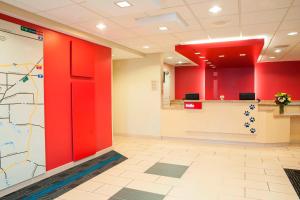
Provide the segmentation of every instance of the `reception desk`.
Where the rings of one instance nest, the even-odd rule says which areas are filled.
[[[184,109],[183,102],[180,102],[176,105],[169,108],[163,108],[161,111],[161,135],[164,137],[191,138],[195,139],[221,141],[233,142],[254,143],[268,144],[281,143],[288,143],[292,142],[291,139],[300,141],[300,128],[298,123],[300,116],[300,105],[287,106],[285,115],[279,115],[278,111],[278,107],[271,102],[243,101],[217,101],[211,100],[213,101],[201,101],[202,105],[202,109]]]

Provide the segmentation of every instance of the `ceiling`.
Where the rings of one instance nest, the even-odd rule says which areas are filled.
[[[259,61],[279,61],[300,60],[300,6],[300,0],[128,0],[133,6],[125,8],[117,7],[114,0],[0,0],[12,5],[65,24],[115,42],[144,53],[155,53],[162,52],[168,57],[174,57],[174,59],[165,59],[166,62],[174,64],[175,57],[178,61],[187,62],[182,58],[177,56],[175,52],[175,45],[194,40],[212,40],[221,38],[246,37],[254,37],[258,35],[263,35],[266,37],[263,51]],[[175,20],[165,21],[161,20],[146,24],[138,23],[137,19],[141,19],[171,13],[175,13],[183,23],[179,23]],[[216,5],[220,6],[223,10],[216,14],[209,13],[209,9]],[[100,30],[95,27],[100,23],[104,23],[108,28]],[[279,46],[283,46],[282,52],[276,53],[273,51]],[[294,31],[299,32],[299,34],[294,36],[288,36],[287,34]],[[159,26],[165,26],[169,29],[165,31],[159,30]],[[150,48],[142,48],[146,46]],[[170,54],[174,56],[167,56]]]
[[[225,42],[210,43],[200,44],[176,45],[175,50],[199,65],[206,63],[206,67],[210,68],[239,67],[253,67],[255,64],[263,48],[264,44],[264,39],[252,39],[250,40],[245,40]]]

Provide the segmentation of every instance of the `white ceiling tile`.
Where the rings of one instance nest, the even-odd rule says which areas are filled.
[[[274,22],[278,22],[282,20],[287,11],[287,9],[277,9],[275,10],[267,11],[263,11],[259,12],[242,14],[241,17],[241,24],[243,25],[256,24],[269,23]]]
[[[255,12],[265,10],[269,10],[281,8],[285,8],[289,7],[292,3],[293,0],[241,0],[241,7],[242,13],[249,12]]]
[[[291,20],[300,19],[300,6],[296,6],[291,8],[290,9],[286,17],[287,20]]]
[[[181,43],[182,42],[183,42],[195,40],[204,40],[208,39],[208,35],[207,32],[203,31],[190,31],[188,32],[174,33],[173,35],[179,39]]]
[[[34,8],[40,11],[44,11],[53,9],[66,6],[68,5],[75,4],[72,1],[68,0],[34,0],[18,0],[19,3],[22,3],[30,7]]]
[[[281,25],[279,28],[279,30],[290,30],[291,32],[294,31],[298,31],[298,29],[300,33],[300,19],[298,20],[285,20]]]
[[[300,44],[298,44],[298,45],[291,49],[288,53],[283,56],[282,60],[287,61],[293,61],[298,60],[299,62],[300,58]]]
[[[300,0],[294,0],[293,6],[294,5],[295,6],[299,6],[300,4]]]
[[[184,0],[189,4],[201,3],[206,1],[208,0]]]
[[[115,1],[109,0],[86,0],[86,2],[81,4],[82,5],[87,8],[96,12],[100,15],[107,17],[112,17],[125,15],[129,15],[137,13],[145,12],[151,10],[156,10],[160,8],[160,4],[158,0],[130,0],[130,2],[133,6],[122,8],[116,5]]]
[[[24,3],[17,0],[0,0],[11,5],[14,5],[12,6],[18,7],[25,10],[36,13],[37,12],[42,11],[34,7],[29,6],[29,5]]]
[[[148,36],[144,37],[145,39],[151,43],[159,44],[159,46],[162,45],[162,46],[165,45],[172,45],[174,46],[179,43],[179,39],[177,39],[177,38],[170,34],[167,34],[163,35],[158,35]],[[162,42],[163,41],[165,42]]]
[[[274,34],[274,33],[279,25],[279,22],[275,23],[261,24],[250,25],[246,25],[241,27],[242,35],[244,36],[248,36],[265,35],[270,35]]]
[[[278,31],[274,36],[270,45],[270,47],[274,47],[280,45],[285,45],[294,46],[292,45],[296,44],[300,42],[300,37],[298,36],[289,36],[287,35],[289,31],[283,30],[282,31]]]
[[[195,14],[199,19],[204,18],[213,17],[211,16],[216,16],[233,15],[238,14],[238,0],[213,0],[211,1],[206,1],[201,3],[195,4],[192,5],[191,8]],[[216,6],[215,5],[221,6],[222,10],[220,13],[214,14],[210,13],[209,10],[212,6]]]
[[[136,19],[141,18],[147,16],[143,13],[137,13],[137,14],[121,16],[114,17],[108,18],[112,21],[122,26],[123,27],[130,28],[138,26],[137,22],[136,24]]]
[[[240,35],[240,29],[236,27],[237,28],[223,28],[207,30],[208,33],[210,37],[214,39],[218,38],[235,37],[239,37]]]
[[[213,17],[202,19],[200,21],[204,28],[207,29],[221,28],[230,27],[234,27],[239,26],[239,16],[237,15],[230,15],[232,16],[227,16]]]
[[[88,29],[92,31],[100,31],[96,26],[97,24],[102,23],[106,25],[108,27],[103,31],[108,30],[112,30],[119,29],[123,28],[119,25],[115,23],[110,20],[105,18],[97,17],[97,18],[90,20],[74,24],[74,26],[79,26]]]
[[[185,5],[183,1],[184,0],[160,0],[161,8],[165,8],[172,7],[181,6]]]
[[[53,16],[68,25],[95,19],[99,18],[100,17],[93,13],[78,5],[73,5],[69,6],[52,10],[40,13],[43,14],[47,14],[51,16]]]

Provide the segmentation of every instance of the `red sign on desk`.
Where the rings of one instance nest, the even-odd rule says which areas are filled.
[[[184,109],[202,109],[202,102],[184,102]]]

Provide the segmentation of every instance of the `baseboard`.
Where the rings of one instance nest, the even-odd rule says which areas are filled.
[[[160,139],[162,138],[161,135],[157,135],[143,134],[126,133],[114,133],[113,136],[122,136],[129,137],[133,138],[131,137],[144,138],[149,138]]]
[[[13,192],[37,182],[50,177],[61,172],[66,170],[90,160],[102,155],[112,150],[112,147],[108,147],[108,148],[102,150],[93,155],[76,162],[71,162],[56,168],[48,171],[46,173],[39,176],[35,177],[31,179],[20,183],[0,191],[0,197],[2,197]]]
[[[248,146],[267,147],[277,147],[286,146],[290,144],[291,143],[282,142],[284,143],[264,143],[250,142],[232,141],[221,140],[209,139],[192,138],[178,137],[167,136],[163,136],[160,138],[165,139],[177,141],[182,141],[199,143],[208,144],[222,144],[239,145]]]

